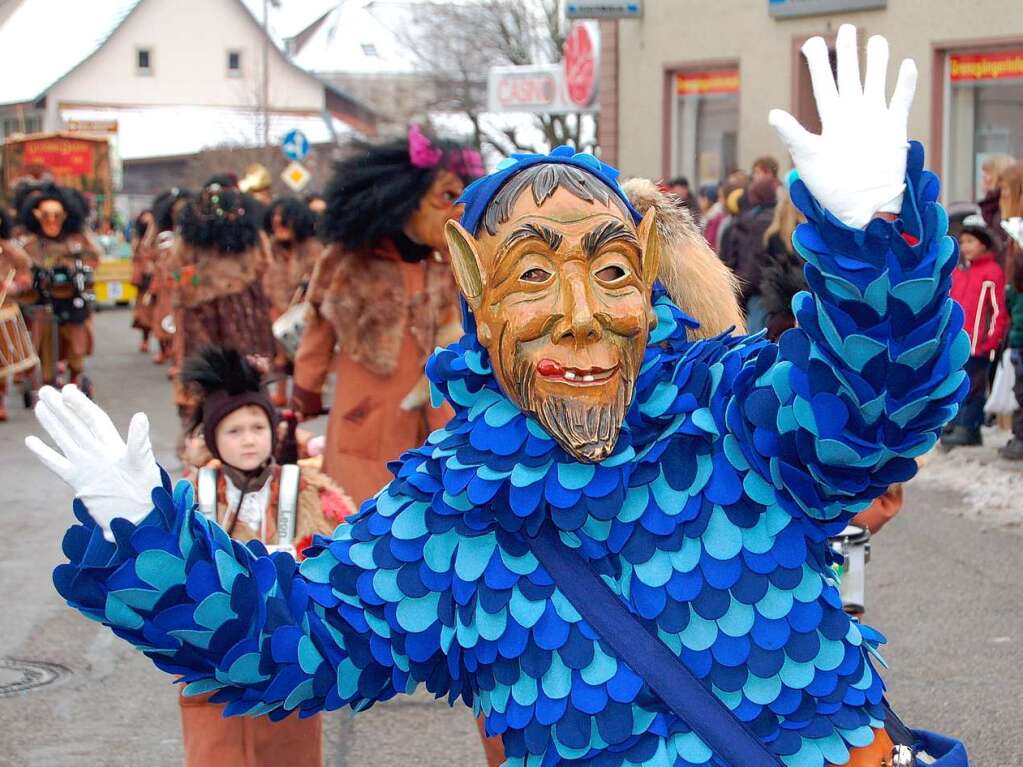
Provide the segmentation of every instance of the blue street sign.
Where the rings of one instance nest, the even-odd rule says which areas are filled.
[[[282,143],[282,152],[287,159],[294,161],[300,161],[306,158],[310,150],[310,142],[304,133],[300,130],[295,129],[287,133],[284,137]]]

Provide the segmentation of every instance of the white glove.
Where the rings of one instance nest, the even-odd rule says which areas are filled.
[[[1012,217],[1001,221],[1001,226],[1006,233],[1021,247],[1023,247],[1023,218],[1019,217]]]
[[[791,114],[781,110],[770,110],[769,121],[787,147],[801,178],[818,201],[842,222],[852,227],[863,228],[878,212],[897,213],[901,210],[908,147],[907,124],[917,80],[916,65],[909,58],[902,62],[890,105],[886,104],[886,79],[889,54],[888,43],[884,37],[874,36],[868,40],[866,74],[861,88],[855,26],[842,24],[837,35],[837,81],[832,75],[827,46],[821,37],[812,37],[801,48],[808,61],[814,94],[822,125],[821,136],[808,133]]]
[[[75,385],[68,385],[60,392],[49,386],[41,388],[35,411],[37,418],[63,454],[56,452],[34,436],[26,437],[25,444],[45,465],[73,489],[109,542],[114,540],[110,527],[111,519],[122,517],[136,524],[152,511],[151,491],[161,485],[161,475],[153,454],[149,436],[149,423],[144,413],[137,413],[130,422],[126,445],[106,413],[89,399]]]

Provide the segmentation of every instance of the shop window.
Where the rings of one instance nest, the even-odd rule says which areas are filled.
[[[947,104],[945,112],[946,160],[944,167],[945,199],[950,202],[977,200],[984,195],[981,186],[982,166],[987,158],[1005,153],[1018,161],[1023,160],[1023,47],[1018,50],[958,53],[947,56],[945,69]]]
[[[678,72],[674,78],[674,99],[672,165],[672,175],[685,175],[693,186],[718,182],[737,167],[739,69],[734,67],[719,68]]]

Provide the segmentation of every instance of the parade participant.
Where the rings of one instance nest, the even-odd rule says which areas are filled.
[[[0,306],[17,307],[15,297],[23,292],[31,289],[32,282],[31,259],[14,236],[14,221],[5,208],[0,205]],[[6,398],[8,383],[8,376],[0,376],[0,422],[7,421]],[[0,340],[0,345],[8,342],[7,334],[8,330],[5,325],[5,334]]]
[[[270,240],[270,262],[263,279],[264,289],[271,303],[271,319],[276,320],[294,303],[302,300],[314,267],[323,249],[322,245],[315,235],[315,214],[298,198],[288,196],[276,198],[264,214],[263,227]],[[274,361],[276,370],[284,377],[275,390],[273,400],[275,405],[282,406],[287,402],[287,377],[292,371],[292,364],[284,350],[278,346]]]
[[[138,216],[132,226],[130,243],[132,256],[132,283],[136,289],[136,299],[133,306],[132,317],[132,327],[138,329],[142,336],[139,349],[140,353],[149,353],[149,340],[153,327],[153,305],[145,300],[153,277],[155,254],[152,248],[148,246],[147,235],[154,222],[153,212],[147,209]]]
[[[322,411],[321,393],[328,371],[334,370],[338,384],[329,418],[322,468],[360,502],[377,491],[390,477],[385,464],[416,445],[451,416],[450,409],[431,407],[422,368],[436,346],[456,340],[461,333],[455,287],[447,260],[443,226],[457,213],[454,204],[467,182],[482,172],[478,154],[427,138],[418,127],[411,128],[407,139],[380,145],[362,145],[336,165],[326,193],[328,204],[321,230],[329,246],[315,267],[307,296],[311,309],[295,362],[292,398],[296,410],[309,417]]]
[[[313,534],[327,535],[354,510],[351,500],[327,477],[311,466],[279,465],[273,460],[277,417],[257,370],[236,350],[209,346],[185,362],[180,376],[185,385],[196,390],[199,402],[192,427],[201,434],[215,461],[199,471],[196,483],[198,507],[235,540],[244,544],[255,539],[273,549],[299,553],[310,544]],[[319,715],[301,719],[294,717],[275,723],[265,718],[224,718],[223,707],[208,695],[190,697],[180,696],[186,767],[271,767],[287,761],[305,767],[322,765],[322,723]]]
[[[657,212],[640,215],[623,196],[612,168],[570,149],[515,157],[465,191],[461,222],[446,225],[453,268],[467,307],[465,337],[429,359],[430,380],[456,411],[452,421],[394,464],[394,480],[329,538],[317,538],[297,572],[287,555],[233,545],[162,477],[153,458],[144,414],[134,416],[125,445],[105,414],[73,388],[46,391],[36,413],[65,455],[32,438],[29,447],[76,491],[78,521],[63,543],[70,562],[55,571],[55,585],[72,606],[113,628],[197,693],[216,690],[227,714],[305,715],[349,705],[358,710],[423,685],[434,694],[473,705],[503,739],[509,764],[712,765],[793,767],[913,765],[916,745],[942,766],[967,764],[962,744],[903,727],[888,707],[873,658],[883,637],[843,613],[827,555],[826,538],[892,483],[913,475],[916,456],[930,449],[968,387],[962,367],[969,355],[960,309],[947,295],[957,253],[920,147],[905,136],[917,70],[905,61],[889,107],[885,94],[886,41],[869,40],[865,89],[861,89],[854,29],[839,28],[837,88],[823,38],[804,44],[824,131],[812,137],[788,113],[770,113],[800,173],[790,192],[808,220],[795,234],[812,286],[795,307],[798,324],[776,344],[745,335],[689,339],[694,325],[659,283]]]
[[[28,234],[24,246],[32,260],[40,286],[37,309],[30,311],[33,338],[42,361],[45,383],[55,382],[59,363],[66,366],[71,382],[81,383],[84,389],[91,391],[91,384],[83,377],[85,358],[92,353],[94,341],[89,298],[86,291],[89,271],[97,266],[103,251],[101,246],[85,226],[87,211],[83,206],[80,193],[50,183],[29,192],[24,199],[19,217]]]
[[[175,280],[168,267],[178,239],[176,228],[182,214],[192,197],[191,192],[175,187],[157,196],[153,202],[154,225],[147,231],[142,247],[152,253],[153,273],[144,302],[151,307],[153,333],[158,343],[158,348],[152,359],[155,364],[162,364],[171,358],[174,335],[173,303]]]
[[[965,367],[970,380],[970,389],[956,417],[941,438],[942,446],[949,447],[982,445],[981,433],[992,354],[1001,347],[1009,327],[1009,315],[1005,301],[1006,282],[1004,272],[997,262],[993,250],[996,243],[980,215],[974,215],[964,220],[959,237],[961,264],[953,273],[950,295],[962,308],[964,315],[964,327],[970,338],[970,357]]]
[[[202,347],[210,344],[231,346],[250,354],[271,357],[274,351],[270,314],[270,303],[262,286],[269,256],[260,237],[260,221],[254,216],[250,199],[235,190],[211,183],[184,207],[178,220],[179,234],[166,268],[174,281],[175,335],[175,355],[178,360],[191,356]]]

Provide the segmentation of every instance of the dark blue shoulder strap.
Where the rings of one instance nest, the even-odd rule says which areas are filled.
[[[536,537],[526,539],[533,553],[580,615],[646,683],[681,720],[685,722],[718,757],[724,759],[730,767],[779,767],[783,764],[723,703],[692,674],[667,646],[645,628],[581,557],[561,541],[557,532],[548,522],[543,525]]]

